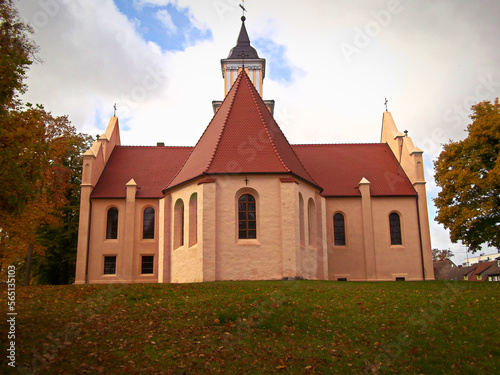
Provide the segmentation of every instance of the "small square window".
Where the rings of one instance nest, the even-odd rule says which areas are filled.
[[[142,256],[141,270],[141,274],[153,274],[154,272],[154,256]]]
[[[112,275],[116,274],[116,256],[105,256],[104,259],[104,274],[107,275]]]

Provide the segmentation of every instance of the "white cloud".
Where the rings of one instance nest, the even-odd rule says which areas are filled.
[[[167,30],[170,34],[175,33],[177,29],[167,9],[163,9],[156,12],[156,16]]]

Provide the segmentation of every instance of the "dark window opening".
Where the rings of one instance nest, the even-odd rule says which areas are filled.
[[[334,245],[337,246],[345,246],[346,244],[345,231],[345,227],[344,216],[340,213],[338,213],[334,215]]]
[[[155,223],[155,211],[153,208],[149,207],[144,210],[143,219],[143,239],[154,239]]]
[[[257,239],[256,212],[256,203],[255,199],[252,195],[248,194],[244,194],[239,198],[238,203],[238,239]]]
[[[113,207],[108,210],[107,215],[106,239],[117,239],[118,227],[118,209]]]
[[[390,225],[391,245],[402,245],[402,238],[401,229],[400,218],[398,214],[396,213],[391,213],[389,217]]]
[[[154,256],[142,256],[141,270],[141,274],[153,274],[154,272]]]
[[[107,275],[116,274],[116,256],[105,256],[104,259],[104,274]]]

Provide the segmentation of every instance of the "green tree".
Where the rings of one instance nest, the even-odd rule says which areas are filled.
[[[484,243],[500,250],[500,106],[498,98],[493,103],[486,101],[477,104],[472,107],[473,113],[470,118],[474,121],[468,126],[468,136],[462,141],[448,143],[434,164],[436,184],[442,189],[434,200],[437,210],[436,220],[450,230],[450,237],[452,242],[462,241],[472,253],[478,251]]]

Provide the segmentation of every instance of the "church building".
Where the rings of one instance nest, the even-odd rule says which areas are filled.
[[[290,144],[273,117],[274,101],[262,99],[266,62],[251,45],[243,19],[236,45],[221,62],[225,100],[212,102],[214,115],[195,147],[175,147],[159,144],[150,147],[121,145],[118,118],[112,116],[106,130],[83,156],[79,232],[75,283],[178,283],[229,280],[307,279],[361,281],[434,280],[422,153],[407,135],[399,131],[390,112],[384,111],[380,143],[354,144]]]

